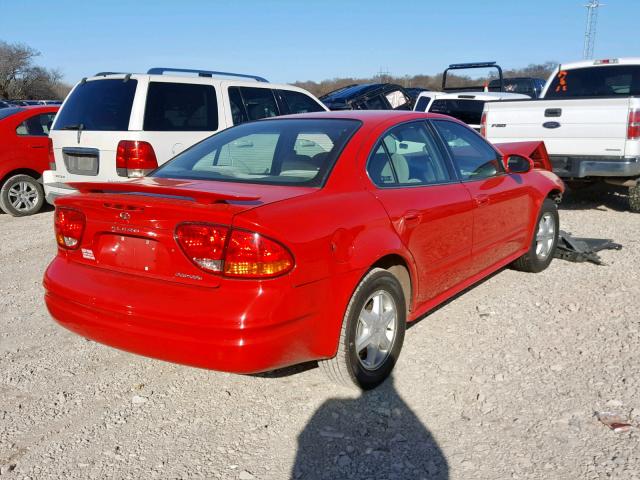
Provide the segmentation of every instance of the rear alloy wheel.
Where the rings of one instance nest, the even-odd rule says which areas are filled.
[[[534,235],[528,252],[513,263],[514,268],[523,271],[537,273],[547,268],[551,262],[554,256],[558,241],[559,231],[559,217],[556,204],[550,199],[546,199],[543,204],[537,219]]]
[[[362,279],[351,298],[344,317],[337,353],[334,358],[320,362],[321,366],[332,381],[348,386],[356,386],[365,390],[373,388],[383,382],[393,369],[402,347],[406,324],[406,305],[402,288],[397,278],[386,270],[379,268],[374,268]]]
[[[21,174],[8,178],[0,190],[0,208],[6,213],[15,217],[19,217],[31,215],[37,213],[41,208],[44,202],[44,192],[41,184],[31,176]]]

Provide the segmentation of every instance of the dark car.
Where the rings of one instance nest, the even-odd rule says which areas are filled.
[[[11,106],[10,104],[5,101],[1,100],[0,101],[0,108],[7,108]]]
[[[517,93],[527,95],[533,98],[539,98],[546,82],[544,79],[528,77],[513,77],[511,78],[504,78],[502,81],[502,90],[500,88],[500,80],[498,79],[491,80],[488,86],[488,90],[491,92],[497,92],[502,91],[512,93]]]
[[[411,110],[413,105],[413,100],[410,94],[400,85],[387,83],[372,83],[370,84],[355,84],[347,86],[331,92],[321,97],[320,100],[331,110]]]

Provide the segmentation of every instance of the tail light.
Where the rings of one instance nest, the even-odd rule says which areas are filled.
[[[629,114],[628,126],[627,135],[627,139],[632,140],[636,140],[640,139],[640,110],[631,110]]]
[[[55,171],[56,169],[55,157],[54,152],[52,139],[48,137],[48,153],[49,169]]]
[[[487,114],[486,110],[485,112],[484,110],[481,117],[481,123],[480,134],[484,137],[486,138],[487,115]]]
[[[293,268],[294,262],[292,255],[284,246],[255,232],[240,230],[235,230],[222,226],[184,223],[179,225],[176,230],[176,239],[185,253],[191,261],[204,270],[211,273],[220,273],[225,276],[239,278],[270,278],[285,274]]]
[[[85,228],[86,220],[84,214],[79,211],[63,207],[61,208],[56,208],[55,215],[54,224],[56,240],[59,246],[66,249],[73,250],[78,248]]]
[[[123,140],[118,143],[116,155],[116,165],[117,175],[124,177],[142,177],[158,167],[157,159],[153,148],[148,142],[140,141]]]

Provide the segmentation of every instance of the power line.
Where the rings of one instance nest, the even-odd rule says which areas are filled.
[[[583,6],[587,8],[587,19],[584,39],[583,52],[583,59],[592,59],[594,54],[594,49],[595,43],[598,12],[598,8],[605,5],[598,0],[591,0],[588,4]]]

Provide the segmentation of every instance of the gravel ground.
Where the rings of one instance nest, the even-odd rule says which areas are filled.
[[[640,425],[640,215],[624,212],[625,200],[612,195],[597,203],[569,199],[561,210],[561,226],[578,235],[613,238],[626,248],[601,254],[608,266],[554,261],[549,269],[537,276],[505,269],[410,327],[394,376],[377,390],[362,395],[327,384],[318,368],[298,368],[263,376],[240,376],[188,368],[120,352],[73,335],[51,321],[42,302],[41,275],[55,251],[51,211],[19,220],[0,214],[0,477],[11,479],[108,478],[339,479],[346,478],[447,479],[586,479],[597,478],[640,479],[640,428],[617,434],[595,419],[594,412],[611,411]]]

